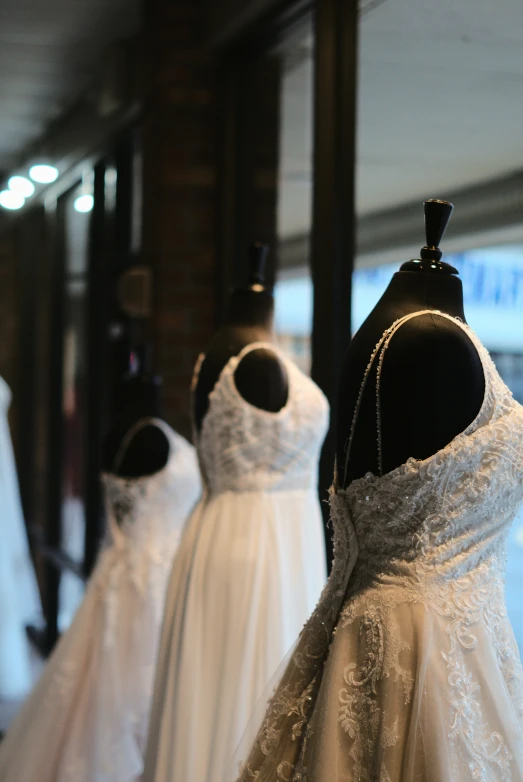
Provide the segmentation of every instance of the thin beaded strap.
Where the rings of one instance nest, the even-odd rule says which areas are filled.
[[[395,324],[386,330],[379,341],[376,345],[372,353],[364,373],[364,376],[359,391],[356,402],[348,440],[346,444],[345,451],[344,480],[344,486],[346,481],[348,467],[357,418],[360,410],[363,394],[375,359],[377,354],[388,335],[393,330]]]
[[[346,446],[345,452],[344,485],[346,480],[351,449],[357,420],[360,409],[364,391],[375,360],[379,352],[376,380],[376,412],[378,473],[381,478],[383,473],[382,468],[381,410],[380,391],[380,385],[382,369],[385,352],[393,336],[401,326],[412,318],[427,314],[439,314],[451,320],[457,320],[436,310],[423,310],[418,312],[408,314],[398,319],[385,331],[375,347],[366,368],[357,398],[349,436]]]
[[[191,382],[189,396],[191,431],[192,442],[195,447],[198,442],[198,428],[196,420],[195,407],[195,396],[200,374],[201,368],[205,359],[205,354],[203,352],[199,354],[194,367]]]
[[[203,352],[199,354],[194,366],[191,382],[190,389],[191,393],[194,393],[196,390],[202,365],[205,359],[205,355]]]
[[[384,356],[387,349],[393,336],[406,321],[410,319],[409,315],[392,326],[389,333],[383,341],[378,359],[378,363],[376,373],[376,414],[377,436],[377,449],[378,473],[381,478],[383,474],[382,443],[381,410],[381,378]],[[422,313],[416,313],[417,316]]]

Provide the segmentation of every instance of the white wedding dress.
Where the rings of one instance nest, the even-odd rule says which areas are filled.
[[[207,491],[188,524],[174,564],[168,590],[144,774],[145,782],[221,782],[254,706],[317,601],[326,578],[324,533],[317,491],[317,464],[328,423],[328,403],[319,388],[271,344],[254,342],[228,361],[209,397],[209,406],[196,442]],[[245,355],[259,348],[275,352],[287,371],[289,391],[287,404],[278,412],[268,412],[246,403],[235,386],[234,372]],[[195,373],[195,386],[201,358]]]
[[[0,376],[0,700],[18,701],[27,694],[32,684],[32,675],[29,645],[24,626],[41,618],[40,596],[29,548],[19,491],[18,482],[8,420],[8,411],[11,401],[11,392],[6,382]]]
[[[508,532],[523,497],[523,410],[501,380],[486,350],[466,324],[442,313],[431,312],[462,327],[478,351],[485,375],[485,397],[479,414],[466,430],[439,452],[422,461],[412,459],[388,473],[376,476],[370,473],[343,489],[332,486],[331,507],[335,533],[335,565],[319,604],[303,630],[271,700],[261,729],[244,758],[240,782],[519,782],[523,779],[523,672],[504,602],[505,551]],[[396,331],[409,320],[430,311],[424,311],[401,318],[386,331],[371,357],[362,387],[370,373],[377,370],[378,384],[385,352]]]
[[[71,625],[54,650],[35,689],[20,711],[0,746],[0,779],[4,782],[135,782],[141,778],[143,756],[166,587],[171,564],[186,518],[199,496],[201,486],[195,448],[159,419],[141,419],[124,440],[125,446],[144,425],[156,425],[164,431],[170,442],[170,452],[166,466],[154,475],[133,479],[125,479],[112,474],[104,474],[110,542],[102,552],[89,582],[84,599]]]

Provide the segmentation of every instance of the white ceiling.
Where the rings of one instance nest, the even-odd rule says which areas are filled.
[[[523,167],[523,0],[421,0],[386,0],[361,19],[357,159],[357,212],[362,215],[417,199],[445,196],[454,189],[488,179]],[[290,236],[309,230],[312,144],[312,60],[296,64],[284,80],[282,103],[283,127],[281,153],[280,237]]]
[[[137,29],[139,21],[139,0],[0,0],[0,170],[8,171],[22,150],[41,135],[52,121],[68,108],[86,86],[99,66],[105,48],[112,41],[130,35]]]
[[[445,197],[445,191],[490,178],[523,166],[523,3],[519,0],[418,0],[389,0],[363,19],[361,33],[359,94],[357,203],[360,214],[418,197]]]
[[[386,0],[380,4],[370,3],[361,23],[358,128],[357,206],[360,215],[426,196],[444,197],[451,190],[523,167],[523,0]],[[49,124],[71,104],[96,72],[105,47],[112,41],[133,33],[139,25],[139,0],[0,0],[0,170],[10,170],[19,153],[43,133]],[[280,236],[286,236],[307,231],[310,221],[312,138],[312,63],[310,58],[310,31],[305,32],[300,53],[284,79],[282,101]]]

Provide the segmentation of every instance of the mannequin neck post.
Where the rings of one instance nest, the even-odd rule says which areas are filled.
[[[399,271],[394,274],[387,288],[377,306],[394,306],[411,311],[426,309],[439,310],[453,316],[465,320],[463,300],[463,290],[461,280],[453,274],[434,274],[416,271]]]
[[[125,422],[129,421],[133,422],[138,419],[147,417],[162,418],[162,414],[160,394],[161,388],[161,382],[160,378],[150,375],[130,379],[123,384],[118,398],[117,411],[117,416],[121,421]]]
[[[274,309],[274,299],[272,293],[266,290],[258,291],[250,289],[239,289],[232,292],[230,299],[228,312],[225,325],[232,326],[237,326],[260,327],[272,333]]]

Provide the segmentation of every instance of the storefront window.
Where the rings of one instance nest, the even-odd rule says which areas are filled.
[[[275,291],[275,327],[279,342],[302,370],[308,373],[310,369],[311,349],[311,330],[313,303],[313,286],[309,275],[304,271],[301,276],[293,276],[289,279],[284,279],[277,283]]]
[[[62,460],[61,549],[81,567],[83,563],[85,540],[85,499],[86,451],[85,444],[86,426],[86,388],[86,325],[88,297],[88,260],[90,212],[78,211],[75,207],[76,199],[82,194],[80,186],[70,191],[64,196],[65,270],[64,291],[65,297],[63,343],[62,426],[63,435]],[[83,582],[75,573],[65,570],[62,574],[60,585],[60,596],[59,626],[62,631],[68,626],[83,595]]]
[[[282,56],[281,98],[280,103],[280,137],[277,214],[277,246],[279,273],[276,288],[276,312],[275,325],[280,345],[304,371],[309,372],[311,361],[312,287],[309,270],[309,243],[311,227],[312,186],[313,112],[313,44],[310,32],[306,27],[298,38],[286,46]]]

